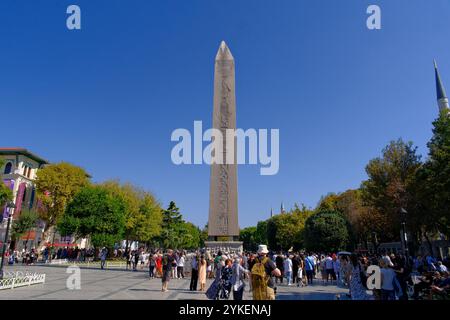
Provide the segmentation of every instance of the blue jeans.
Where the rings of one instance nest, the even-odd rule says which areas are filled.
[[[285,274],[286,280],[287,278],[288,285],[292,284],[292,271],[286,271]]]

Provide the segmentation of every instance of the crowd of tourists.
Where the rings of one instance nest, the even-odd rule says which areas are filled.
[[[340,299],[365,300],[450,299],[450,282],[448,269],[450,261],[448,257],[440,260],[430,255],[405,258],[402,254],[385,253],[366,255],[346,252],[322,254],[307,252],[269,252],[266,245],[261,245],[256,253],[230,254],[226,252],[211,253],[203,250],[187,253],[183,251],[168,250],[165,252],[159,251],[149,254],[136,251],[133,268],[148,266],[150,278],[162,278],[162,291],[167,292],[170,279],[183,279],[186,271],[190,274],[190,291],[203,291],[209,299],[229,299],[232,295],[234,300],[242,300],[244,289],[247,285],[255,300],[275,298],[278,286],[290,286],[303,287],[316,284],[337,286],[349,290],[345,297],[336,296]],[[380,271],[379,287],[368,289],[367,280],[371,275],[368,271],[369,266],[378,266]],[[214,279],[207,289],[206,285],[208,278]],[[184,269],[189,264],[189,270]],[[373,279],[375,285],[377,280]]]
[[[63,247],[50,251],[46,248],[39,252],[33,248],[29,250],[10,250],[4,255],[9,264],[19,263],[31,265],[40,261],[44,263],[50,259],[66,259],[72,262],[99,259],[103,270],[107,258],[126,259],[126,270],[148,270],[148,274],[151,279],[158,278],[162,280],[162,292],[168,291],[170,279],[183,279],[190,276],[189,290],[204,292],[209,299],[229,299],[232,295],[234,300],[242,300],[245,287],[252,292],[253,299],[258,300],[275,299],[278,286],[289,286],[304,287],[316,284],[337,286],[348,290],[344,296],[336,295],[337,299],[368,300],[448,299],[450,299],[449,257],[437,258],[432,255],[409,257],[399,254],[384,252],[377,254],[359,254],[346,252],[330,253],[298,252],[269,252],[266,245],[259,245],[257,252],[233,253],[219,251],[215,253],[205,250],[190,251],[180,250],[147,250],[140,248],[131,250],[115,249],[110,254],[107,248],[100,249],[96,256],[94,248]],[[370,274],[371,266],[378,266],[380,271],[379,287],[368,288],[367,279],[377,282]],[[207,289],[207,278],[212,280]]]

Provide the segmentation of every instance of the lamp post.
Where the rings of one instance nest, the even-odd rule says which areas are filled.
[[[372,238],[373,248],[374,246],[373,250],[376,255],[377,252],[377,245],[378,241],[377,238],[377,234],[374,230],[372,233]]]
[[[408,246],[407,242],[407,240],[408,242],[406,228],[406,223],[407,211],[403,208],[401,208],[400,211],[401,218],[401,222],[402,230],[401,229],[402,237],[402,241],[404,248],[404,252],[406,259],[407,262],[409,258]]]
[[[8,211],[8,218],[7,225],[4,242],[3,243],[3,247],[1,260],[0,265],[0,279],[3,279],[3,269],[5,252],[7,247],[7,243],[8,239],[11,220],[12,215],[11,210],[16,208],[15,204],[13,202],[9,202],[6,206],[9,210]]]

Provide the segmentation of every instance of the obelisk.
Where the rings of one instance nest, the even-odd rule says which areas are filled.
[[[234,155],[235,161],[232,163],[227,163],[226,148],[227,143],[226,129],[236,129],[235,73],[235,66],[234,59],[229,49],[224,41],[222,41],[215,59],[213,118],[213,128],[221,131],[223,139],[223,164],[211,163],[210,190],[210,201],[208,225],[208,241],[205,245],[210,248],[216,248],[234,251],[238,251],[242,249],[242,243],[238,241],[239,236],[237,194],[237,174],[236,151],[236,143],[234,143]]]

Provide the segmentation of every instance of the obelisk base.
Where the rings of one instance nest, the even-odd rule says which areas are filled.
[[[221,250],[223,254],[239,254],[243,253],[243,242],[241,241],[205,241],[205,245],[206,249],[212,253],[216,253]]]

